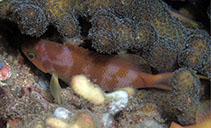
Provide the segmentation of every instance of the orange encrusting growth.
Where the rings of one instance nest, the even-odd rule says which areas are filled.
[[[84,74],[86,75],[93,81],[106,91],[111,91],[115,89],[120,87],[131,86],[137,88],[150,88],[152,87],[166,89],[172,89],[168,84],[168,80],[172,75],[172,73],[166,73],[155,75],[148,74],[145,68],[147,68],[146,63],[138,63],[139,57],[133,55],[129,56],[125,55],[104,55],[95,53],[90,51],[71,44],[63,45],[58,43],[45,40],[40,40],[38,41],[33,41],[22,44],[22,51],[27,57],[35,66],[41,70],[46,73],[57,73],[58,77],[67,83],[70,83],[71,79],[73,75]],[[34,53],[36,57],[30,58],[29,53]]]

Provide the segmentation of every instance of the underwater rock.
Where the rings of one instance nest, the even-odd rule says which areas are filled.
[[[12,73],[11,68],[9,64],[3,61],[0,61],[0,81],[4,81],[10,78],[10,77]]]
[[[57,107],[55,110],[53,115],[58,118],[63,119],[67,119],[71,117],[68,117],[74,114],[67,109],[62,107]]]

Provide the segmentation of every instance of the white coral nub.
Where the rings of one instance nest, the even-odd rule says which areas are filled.
[[[103,104],[105,100],[105,96],[103,91],[96,85],[90,82],[90,80],[85,77],[87,76],[81,75],[77,75],[73,77],[71,82],[72,88],[75,92],[76,93],[86,99],[92,103],[99,105],[99,104]]]

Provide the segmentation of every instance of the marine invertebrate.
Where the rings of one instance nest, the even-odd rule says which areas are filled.
[[[91,114],[92,113],[86,112],[78,112],[76,115],[74,120],[73,121],[72,123],[71,121],[70,128],[76,128],[74,127],[79,128],[97,128],[97,124]]]
[[[45,123],[47,126],[51,126],[55,128],[96,128],[97,126],[97,124],[92,116],[90,112],[86,111],[80,111],[76,113],[73,118],[74,118],[71,122],[70,119],[64,119],[56,117],[51,116],[46,118]]]
[[[155,42],[157,42],[157,32],[154,27],[150,22],[144,21],[142,21],[137,24],[136,23],[134,30],[135,28],[134,33],[134,38],[132,42],[131,40],[132,46],[133,47],[137,49],[141,48],[148,49],[150,45],[151,45]]]
[[[167,4],[160,0],[156,1],[152,0],[142,0],[140,3],[140,16],[144,18],[143,19],[149,22],[154,25],[155,29],[159,32],[159,35],[164,36],[168,38],[174,39],[174,41],[182,43],[181,41],[185,38],[185,34],[187,34],[187,30],[177,18],[172,16],[169,11],[168,8]]]
[[[149,65],[153,67],[160,72],[173,71],[177,68],[177,56],[179,52],[178,43],[177,43],[172,39],[167,37],[159,36],[158,35],[157,41],[150,45],[149,48],[145,49],[143,55],[142,55],[145,60],[149,63]]]
[[[79,76],[75,76],[72,78],[71,85],[74,91],[79,95],[86,99],[92,103],[97,104],[103,104],[105,101],[105,95],[103,91],[97,86],[99,85],[94,85],[94,84],[90,82],[91,81],[87,79],[86,76],[80,75]]]
[[[127,106],[129,97],[127,92],[123,90],[119,90],[109,93],[104,93],[104,91],[97,86],[99,85],[93,85],[95,84],[91,83],[89,79],[88,79],[83,75],[78,75],[74,76],[71,82],[72,87],[75,92],[79,95],[86,99],[90,102],[96,104],[103,104],[106,102],[111,102],[108,106],[108,110],[110,114],[114,115],[118,112],[125,108]]]
[[[139,98],[139,102],[141,103],[145,103],[147,102],[152,103],[156,103],[158,106],[158,110],[164,113],[165,116],[169,118],[169,120],[173,119],[178,121],[179,122],[184,125],[189,125],[194,123],[195,121],[195,114],[200,103],[200,95],[201,97],[200,90],[200,83],[199,78],[195,73],[193,70],[188,69],[184,68],[180,68],[174,72],[174,74],[170,80],[170,84],[173,88],[169,92],[165,92],[161,90],[160,91],[156,90],[139,90],[137,95]]]
[[[186,45],[187,45],[185,49],[180,53],[178,58],[178,62],[181,67],[188,67],[193,69],[205,75],[207,75],[211,73],[208,65],[210,65],[209,61],[211,56],[210,54],[211,44],[211,39],[206,32],[195,32],[191,35],[190,35],[186,41]]]
[[[68,128],[69,126],[69,124],[63,120],[55,117],[48,117],[45,121],[45,122],[47,126],[51,126],[55,128]]]
[[[13,13],[11,17],[14,21],[15,22],[17,22],[19,28],[23,34],[25,34],[33,36],[41,36],[47,29],[48,24],[47,19],[45,15],[43,10],[39,7],[32,4],[22,4],[24,5],[11,6],[12,10],[14,9]]]
[[[92,27],[89,31],[89,38],[92,39],[92,47],[94,47],[98,52],[105,53],[110,53],[119,51],[121,49],[125,49],[127,48],[132,37],[132,32],[130,24],[125,24],[127,23],[123,21],[112,13],[108,11],[104,10],[100,10],[94,15],[90,21],[92,23]]]
[[[111,91],[118,88],[122,87],[129,86],[137,88],[153,88],[151,87],[166,89],[172,89],[168,84],[169,77],[170,79],[173,73],[166,73],[154,75],[147,73],[147,71],[149,68],[146,62],[140,57],[133,55],[115,55],[111,56],[105,55],[99,55],[87,50],[71,44],[66,44],[66,46],[53,42],[45,40],[38,41],[31,41],[31,43],[28,42],[22,45],[22,51],[33,64],[42,71],[46,73],[57,73],[58,77],[67,83],[70,83],[72,76],[80,74],[84,74],[88,76],[92,81],[96,80],[96,84],[98,84],[103,90],[107,91]]]
[[[47,0],[41,1],[43,0],[35,1],[29,1],[25,0],[21,1],[16,1],[10,0],[8,1],[1,1],[0,6],[0,10],[1,14],[0,17],[4,19],[8,19],[13,22],[17,23],[20,30],[23,34],[27,34],[27,35],[39,37],[40,36],[46,31],[49,24],[53,24],[61,34],[61,35],[69,37],[76,36],[80,33],[80,29],[78,25],[79,24],[74,15],[71,15],[73,14],[65,12],[68,10],[72,10],[66,5],[68,5],[73,1],[57,1],[53,0],[49,1]]]
[[[187,123],[187,124],[192,123],[194,122],[195,118],[196,109],[197,107],[200,103],[200,83],[199,78],[193,71],[183,68],[180,69],[174,72],[174,76],[173,74],[171,81],[170,79],[170,83],[173,87],[172,91],[171,91],[169,103],[173,106],[175,106],[178,110],[183,112],[184,113],[180,115],[178,114],[177,116],[180,121],[182,124]],[[186,117],[184,117],[184,115],[189,115]]]
[[[170,128],[207,128],[211,127],[211,122],[210,124],[211,116],[210,101],[205,101],[204,103],[199,106],[196,114],[196,120],[195,124],[194,124],[190,126],[181,126],[178,124],[174,122],[172,122]]]

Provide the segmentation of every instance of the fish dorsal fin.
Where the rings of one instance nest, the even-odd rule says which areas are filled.
[[[74,51],[80,53],[89,53],[90,51],[86,49],[70,43],[64,43],[63,45],[67,47],[72,51]]]
[[[114,56],[118,59],[122,58],[129,61],[130,62],[131,62],[133,67],[139,71],[151,74],[151,69],[148,63],[141,57],[137,55],[131,54],[118,54],[120,55],[116,55]]]

